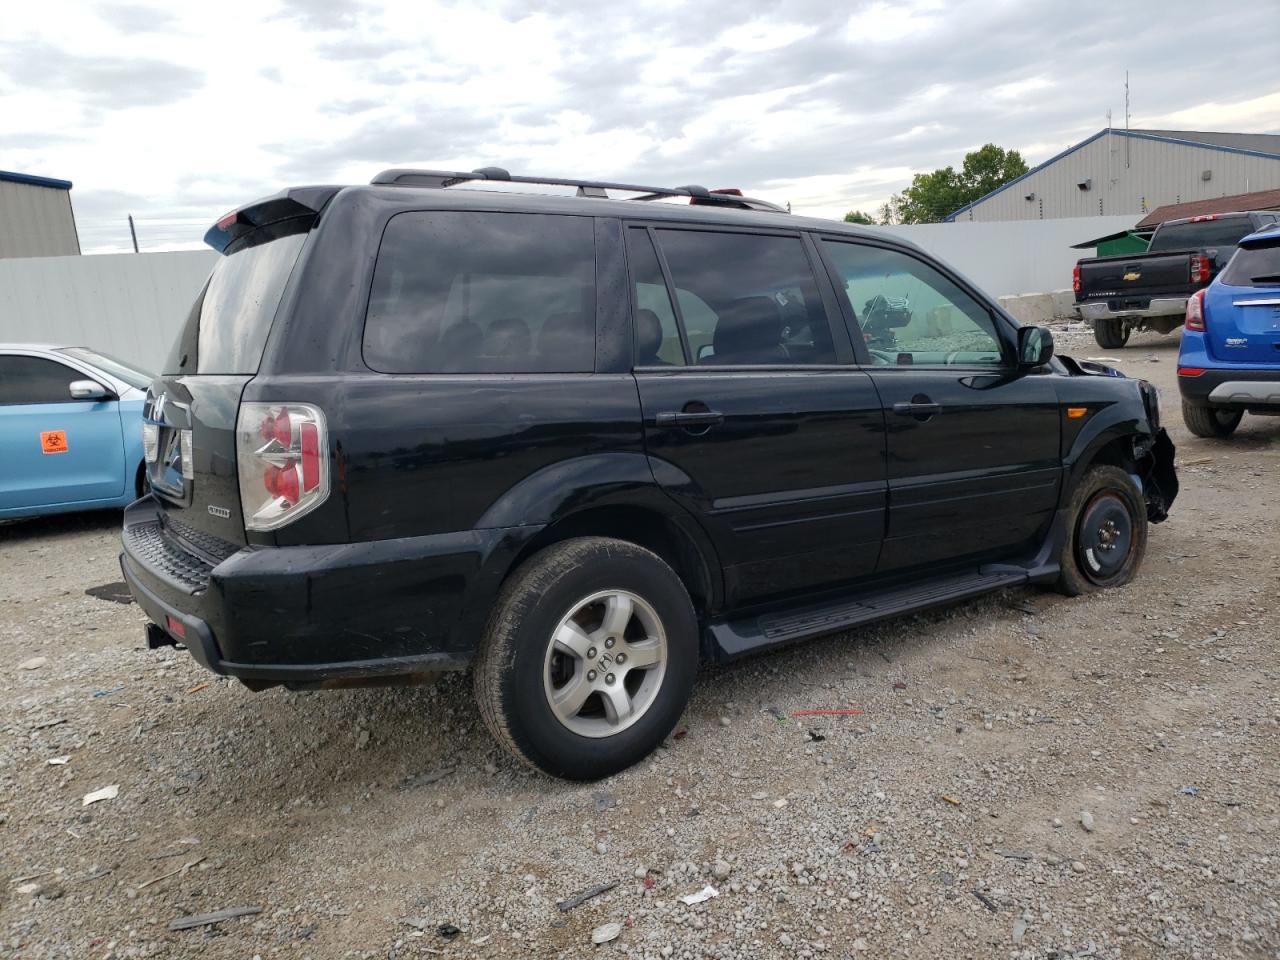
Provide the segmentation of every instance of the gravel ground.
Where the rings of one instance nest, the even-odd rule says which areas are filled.
[[[466,676],[450,676],[431,688],[257,694],[203,672],[182,651],[147,652],[137,608],[86,595],[85,589],[117,581],[118,513],[53,518],[0,527],[0,835],[3,839],[0,955],[19,957],[586,957],[1280,957],[1280,694],[1277,513],[1280,420],[1248,418],[1231,442],[1196,441],[1181,427],[1174,381],[1177,338],[1145,335],[1114,355],[1126,371],[1158,382],[1179,454],[1183,493],[1169,522],[1153,528],[1145,568],[1131,587],[1079,600],[1025,588],[726,667],[705,667],[679,733],[649,761],[598,785],[572,785],[540,777],[499,753],[480,725]],[[245,906],[259,913],[170,933],[173,919]],[[1065,353],[1100,356],[1087,333],[1058,333]],[[564,913],[556,902],[610,881],[617,886]],[[793,710],[851,707],[861,716],[792,718]],[[710,885],[719,896],[691,906],[679,899]],[[86,794],[113,785],[119,795],[84,806]]]

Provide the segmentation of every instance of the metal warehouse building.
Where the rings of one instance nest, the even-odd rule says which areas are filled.
[[[1133,214],[1138,218],[1160,206],[1280,188],[1280,135],[1158,130],[1130,130],[1106,128],[950,215],[948,221],[1001,221]]]
[[[70,197],[72,183],[68,181],[12,172],[0,171],[0,258],[14,258],[77,255],[81,252]]]

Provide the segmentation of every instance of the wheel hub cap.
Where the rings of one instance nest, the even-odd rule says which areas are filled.
[[[1122,572],[1129,558],[1133,543],[1133,520],[1128,505],[1121,495],[1113,491],[1103,491],[1087,504],[1079,520],[1077,539],[1077,549],[1083,572],[1096,583],[1104,584]]]
[[[667,662],[667,637],[654,608],[639,596],[624,590],[603,590],[576,602],[559,622],[548,643],[544,666],[544,691],[550,709],[558,721],[573,732],[586,737],[606,737],[621,732],[639,720],[652,705],[661,686]]]

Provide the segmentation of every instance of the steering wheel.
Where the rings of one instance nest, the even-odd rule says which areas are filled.
[[[867,348],[872,361],[873,365],[896,365],[897,361],[897,354],[892,354],[885,351],[873,348]]]

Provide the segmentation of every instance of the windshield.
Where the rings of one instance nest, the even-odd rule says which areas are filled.
[[[1221,247],[1233,247],[1245,236],[1254,230],[1249,217],[1240,216],[1213,220],[1191,221],[1161,225],[1154,235],[1147,252],[1179,251]]]
[[[94,366],[137,389],[146,389],[154,378],[153,374],[128,365],[117,359],[85,348],[69,347],[59,351]]]
[[[253,374],[257,371],[276,310],[305,240],[308,222],[295,220],[273,225],[254,234],[250,243],[237,245],[219,259],[203,291],[199,295],[165,368],[166,374]]]

